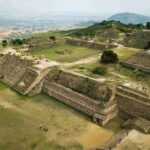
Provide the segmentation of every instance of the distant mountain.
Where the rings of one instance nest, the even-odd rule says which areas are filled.
[[[95,21],[87,21],[85,22],[81,22],[75,25],[76,28],[84,28],[94,25],[94,24],[99,22]]]
[[[142,23],[145,24],[148,22],[150,22],[150,17],[134,13],[119,13],[117,14],[116,14],[112,16],[109,18],[108,19],[108,20],[121,21],[122,23],[129,24],[129,23],[136,24]]]

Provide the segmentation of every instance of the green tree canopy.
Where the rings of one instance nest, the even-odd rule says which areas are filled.
[[[9,44],[8,43],[7,40],[3,40],[2,42],[2,46],[5,47]]]
[[[119,60],[117,54],[115,53],[111,50],[106,50],[108,51],[104,51],[101,57],[101,62],[104,63],[117,63]]]

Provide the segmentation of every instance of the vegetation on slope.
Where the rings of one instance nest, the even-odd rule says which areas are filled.
[[[70,35],[78,37],[85,36],[91,36],[89,37],[99,36],[101,31],[103,30],[112,28],[119,32],[119,31],[125,33],[130,33],[134,31],[135,30],[142,29],[146,28],[142,25],[141,25],[127,24],[129,25],[119,22],[121,21],[102,21],[102,22],[94,24],[95,25],[82,29],[77,29],[70,31]],[[67,30],[66,32],[68,32]]]

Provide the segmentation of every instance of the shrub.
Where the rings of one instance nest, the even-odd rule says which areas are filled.
[[[56,37],[55,36],[51,36],[48,38],[52,41],[56,41]]]
[[[5,47],[9,44],[8,43],[7,40],[3,40],[2,42],[2,46]]]
[[[115,53],[111,50],[107,51],[104,51],[101,57],[101,62],[104,63],[117,63],[119,60],[117,54]]]
[[[80,70],[84,70],[86,68],[83,66],[78,66],[79,71]]]
[[[100,75],[105,75],[107,72],[107,68],[103,66],[99,66],[95,68],[92,70],[92,73]]]
[[[19,46],[25,44],[23,43],[25,39],[24,40],[20,39],[13,39],[12,42],[13,45],[15,45]]]
[[[150,22],[147,22],[146,27],[148,29],[150,29]]]
[[[143,48],[146,50],[150,49],[150,41],[146,44],[148,45]]]

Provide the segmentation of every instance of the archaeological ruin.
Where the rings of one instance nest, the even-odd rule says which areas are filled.
[[[125,66],[139,70],[150,73],[150,50],[145,51],[147,50],[143,51],[142,51],[130,57],[126,60],[123,62],[121,63]]]
[[[83,40],[75,38],[65,38],[64,42],[67,44],[75,46],[84,46],[84,47],[96,49],[101,50],[111,49],[112,48],[116,48],[118,45],[111,43],[104,43],[103,41],[103,43],[91,41]]]
[[[57,99],[62,102],[92,117],[94,122],[101,125],[104,125],[110,120],[118,115],[119,115],[125,118],[142,118],[146,120],[150,120],[150,99],[149,95],[143,93],[133,89],[126,87],[122,85],[116,85],[112,83],[108,83],[102,82],[84,75],[69,71],[60,67],[53,67],[59,65],[55,62],[44,59],[39,59],[35,57],[15,52],[10,51],[0,53],[0,80],[8,85],[15,90],[24,95],[32,96],[42,92]]]

